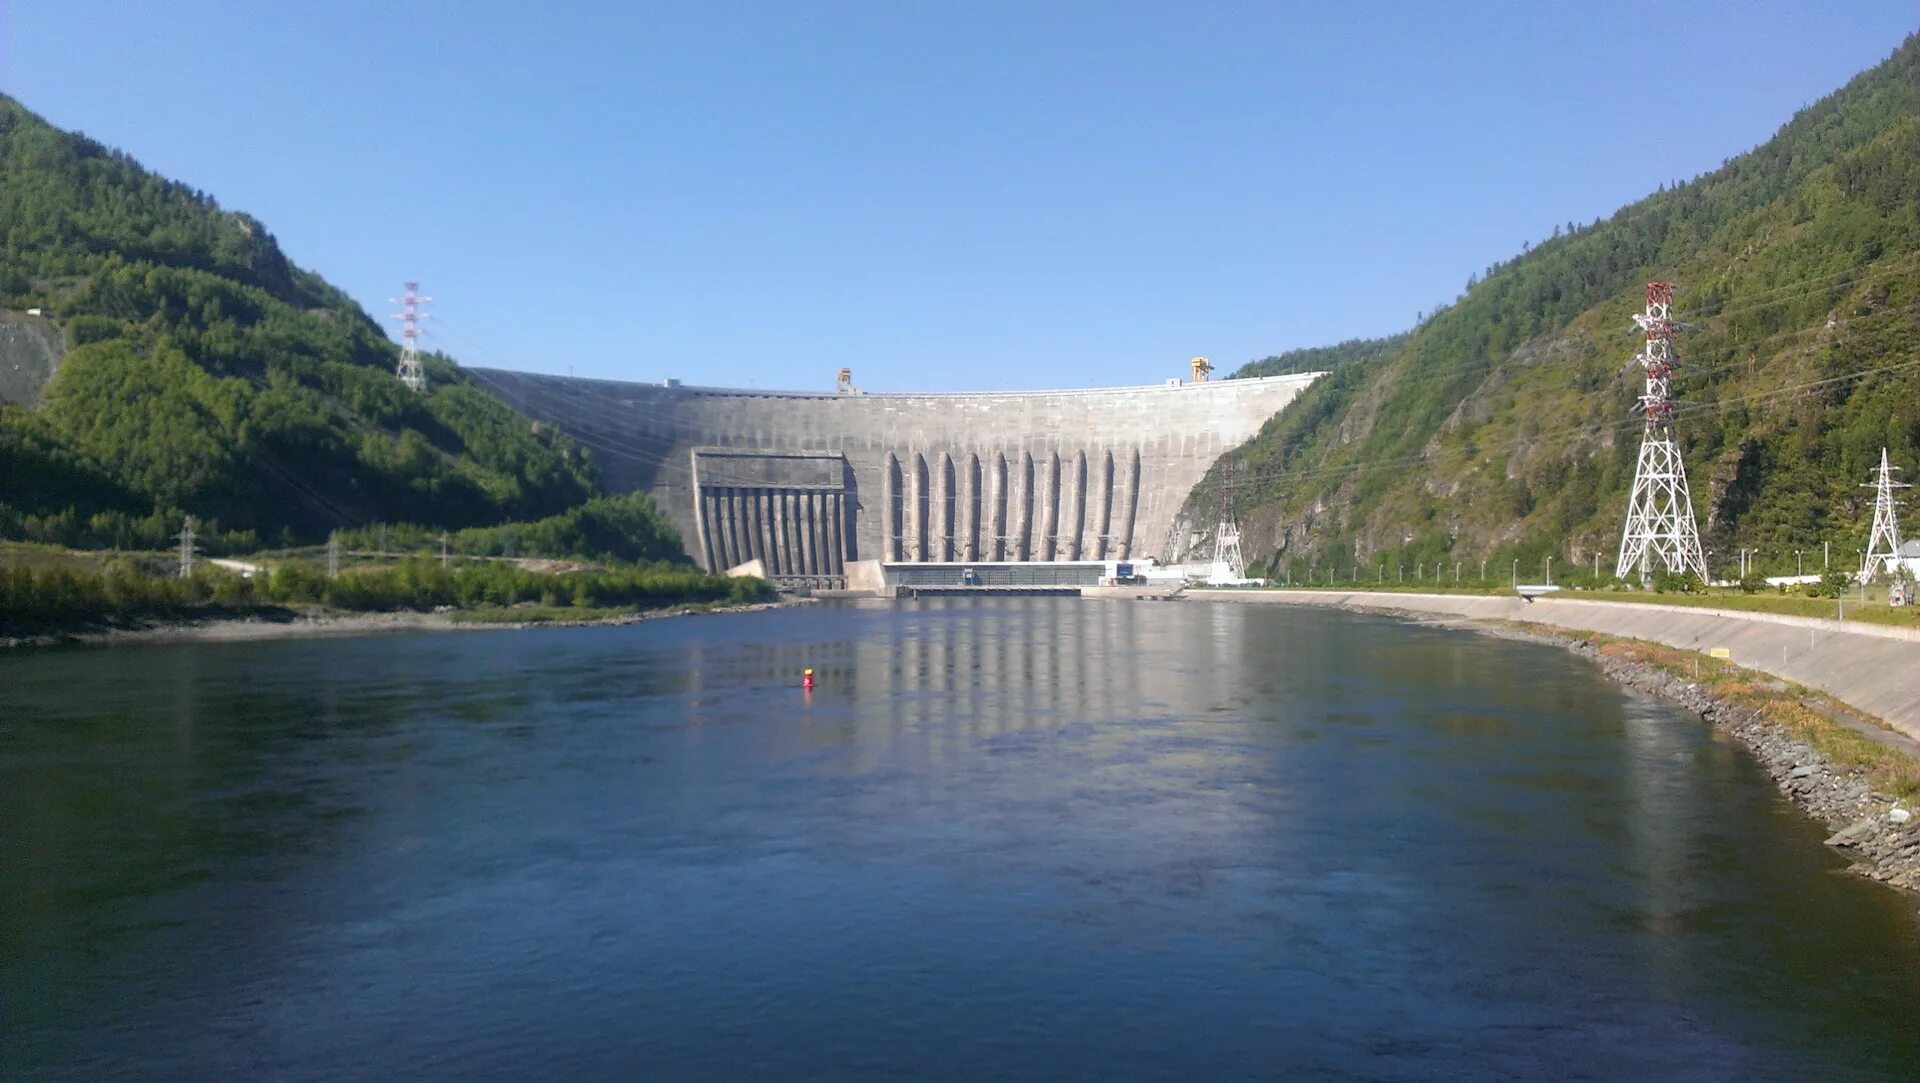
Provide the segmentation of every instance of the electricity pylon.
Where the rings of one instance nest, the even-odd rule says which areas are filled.
[[[1635,408],[1644,415],[1645,425],[1615,573],[1621,580],[1635,572],[1643,584],[1650,580],[1655,562],[1667,572],[1692,572],[1704,582],[1707,578],[1683,462],[1673,429],[1674,411],[1670,383],[1675,363],[1672,350],[1672,284],[1652,281],[1646,286],[1646,311],[1633,317],[1645,334],[1645,345],[1635,359],[1645,371],[1645,389]]]
[[[183,579],[191,578],[196,554],[196,537],[192,519],[189,515],[178,535],[179,543],[179,577]]]
[[[1891,573],[1897,567],[1898,553],[1901,544],[1895,512],[1896,505],[1893,490],[1911,486],[1893,480],[1892,473],[1900,468],[1890,467],[1887,449],[1883,447],[1880,465],[1874,472],[1874,480],[1862,486],[1876,489],[1871,536],[1858,577],[1863,584],[1869,581],[1883,568]]]
[[[419,295],[417,282],[405,282],[402,296],[389,300],[402,305],[402,310],[391,317],[401,321],[402,353],[396,369],[397,378],[412,391],[422,394],[426,387],[424,372],[420,364],[417,346],[422,305],[433,299]]]
[[[1244,579],[1244,564],[1240,542],[1240,534],[1234,512],[1234,492],[1237,462],[1230,454],[1227,459],[1219,503],[1219,519],[1214,532],[1214,550],[1209,579],[1220,579],[1222,570],[1227,572],[1226,578],[1237,580]],[[1196,378],[1204,378],[1196,366]]]

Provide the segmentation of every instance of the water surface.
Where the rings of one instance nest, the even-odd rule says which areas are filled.
[[[1679,710],[1617,688],[1565,652],[1349,614],[1280,607],[1015,599],[792,610],[589,629],[12,653],[0,659],[0,1069],[20,1078],[678,1078],[1905,1079],[1920,1077],[1920,945],[1908,900],[1850,875],[1746,755]]]

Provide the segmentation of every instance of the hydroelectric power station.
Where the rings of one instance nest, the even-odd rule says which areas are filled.
[[[1191,491],[1220,455],[1242,444],[1321,373],[1208,381],[1204,359],[1195,359],[1193,379],[1136,387],[979,393],[868,393],[856,390],[844,369],[836,391],[775,391],[613,381],[482,369],[469,371],[521,412],[556,427],[595,453],[610,492],[647,491],[678,527],[689,556],[710,572],[756,561],[776,581],[834,582],[857,560],[899,565],[963,562],[1000,565],[1185,558],[1188,538],[1180,513]]]

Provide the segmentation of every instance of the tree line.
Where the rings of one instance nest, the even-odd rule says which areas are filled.
[[[60,327],[68,349],[37,410],[0,403],[0,530],[9,536],[83,547],[155,545],[191,514],[227,549],[316,542],[341,525],[406,521],[453,531],[554,517],[598,495],[598,473],[584,450],[550,427],[532,422],[471,382],[444,356],[426,358],[430,391],[414,395],[393,377],[397,349],[372,318],[341,291],[290,262],[261,222],[223,209],[205,193],[154,175],[126,155],[49,124],[0,94],[0,309],[40,309]],[[636,557],[672,557],[678,543]]]
[[[502,561],[447,565],[426,558],[410,558],[391,565],[350,568],[333,577],[318,563],[291,560],[250,578],[224,568],[203,566],[187,577],[155,575],[123,557],[96,569],[61,563],[0,567],[0,633],[21,634],[100,621],[116,622],[249,613],[294,606],[319,606],[348,611],[383,611],[516,606],[523,603],[590,609],[614,607],[661,607],[686,603],[736,603],[763,600],[772,590],[763,580],[714,577],[677,565],[659,564],[570,573],[533,572]]]
[[[1562,232],[1475,278],[1466,294],[1397,338],[1355,342],[1253,362],[1235,376],[1261,375],[1306,362],[1331,369],[1236,454],[1236,503],[1249,553],[1274,566],[1326,565],[1358,549],[1362,567],[1504,560],[1561,553],[1582,563],[1614,551],[1634,470],[1640,423],[1628,412],[1640,390],[1632,322],[1650,278],[1677,284],[1679,435],[1709,563],[1718,572],[1743,548],[1779,555],[1823,544],[1850,551],[1865,541],[1870,493],[1859,486],[1885,446],[1910,471],[1920,464],[1920,62],[1920,35],[1842,90],[1801,112],[1770,141],[1707,175],[1656,192],[1596,224]],[[1217,466],[1188,503],[1189,518],[1206,522],[1226,473]]]

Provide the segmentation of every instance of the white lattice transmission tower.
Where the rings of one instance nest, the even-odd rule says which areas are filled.
[[[194,529],[192,517],[188,515],[178,536],[178,576],[183,579],[192,578],[197,552],[197,535]]]
[[[1895,489],[1911,487],[1905,483],[1894,481],[1893,474],[1900,469],[1890,466],[1887,449],[1883,447],[1881,462],[1874,472],[1874,480],[1862,487],[1876,488],[1871,534],[1858,578],[1861,583],[1869,582],[1879,571],[1893,572],[1898,566],[1898,552],[1901,544],[1896,513]]]
[[[1226,464],[1219,503],[1219,517],[1214,533],[1214,550],[1209,577],[1211,581],[1244,579],[1244,564],[1234,506],[1234,490],[1236,482],[1237,462],[1229,456]]]
[[[1643,434],[1615,572],[1618,579],[1634,576],[1647,583],[1656,569],[1674,573],[1691,572],[1705,582],[1707,576],[1682,457],[1674,435],[1671,379],[1675,364],[1672,345],[1671,309],[1673,292],[1671,283],[1649,282],[1646,288],[1646,310],[1633,316],[1645,336],[1643,348],[1635,358],[1645,373],[1645,390],[1634,408],[1644,416]]]
[[[417,343],[420,334],[419,323],[422,317],[422,307],[434,299],[419,295],[418,282],[405,282],[402,296],[389,299],[400,306],[402,311],[392,314],[392,318],[401,321],[402,352],[396,368],[397,378],[413,392],[424,393],[426,386],[424,372],[420,364]]]

